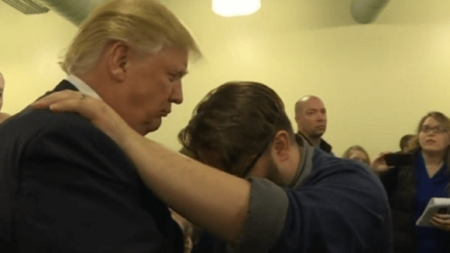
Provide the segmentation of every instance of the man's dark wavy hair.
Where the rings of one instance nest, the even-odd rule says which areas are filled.
[[[283,102],[277,94],[270,88],[263,84],[255,82],[228,82],[209,92],[194,110],[192,118],[189,123],[180,133],[178,137],[182,145],[197,158],[200,150],[211,151],[218,155],[225,171],[240,176],[246,174],[245,170],[253,164],[267,149],[272,142],[274,135],[281,130],[286,130],[294,142],[295,137],[291,123],[286,114]]]

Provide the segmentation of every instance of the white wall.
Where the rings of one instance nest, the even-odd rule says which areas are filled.
[[[178,1],[168,1],[177,14],[181,16],[194,31],[207,57],[203,62],[192,65],[191,72],[185,82],[185,103],[175,109],[174,115],[165,122],[164,129],[154,134],[155,139],[163,141],[171,147],[177,148],[176,133],[189,118],[191,111],[206,92],[218,85],[231,80],[251,80],[263,82],[276,90],[285,102],[288,113],[294,125],[294,104],[302,96],[312,94],[319,96],[324,100],[328,109],[329,123],[325,138],[334,146],[334,153],[341,156],[347,147],[357,144],[366,147],[373,158],[384,150],[397,150],[400,136],[414,132],[421,117],[429,111],[438,110],[450,115],[450,21],[442,10],[450,9],[450,1],[392,1],[378,21],[370,25],[357,25],[342,17],[341,25],[334,25],[318,16],[318,11],[312,11],[317,16],[310,16],[311,22],[299,23],[297,31],[291,21],[296,20],[280,17],[281,21],[275,18],[265,23],[269,15],[263,12],[254,16],[261,23],[251,22],[252,17],[225,21],[219,18],[188,11],[188,7],[181,6]],[[194,6],[206,12],[206,7]],[[300,14],[308,15],[303,9]]]
[[[315,0],[315,5],[310,1],[296,0],[296,7],[303,7],[299,15],[286,4],[291,0],[271,2],[278,4],[277,8],[266,8],[270,1],[265,1],[259,14],[245,18],[227,19],[217,17],[210,12],[209,0],[182,0],[166,0],[167,5],[182,18],[194,33],[205,55],[204,59],[190,65],[190,73],[184,81],[185,103],[180,106],[174,106],[172,115],[164,120],[162,128],[148,136],[176,150],[180,147],[176,139],[178,131],[185,126],[194,107],[209,90],[227,81],[234,80],[251,80],[265,83],[275,89],[285,102],[289,116],[294,119],[293,110],[295,102],[304,95],[313,94],[322,97],[329,111],[329,125],[325,138],[334,146],[336,155],[341,155],[348,146],[358,144],[366,147],[372,156],[384,150],[396,150],[401,135],[413,132],[421,116],[432,110],[439,110],[449,115],[450,73],[450,22],[445,13],[450,7],[450,1],[397,0],[391,3],[376,23],[364,26],[353,23],[345,8],[337,9],[337,0]],[[53,13],[26,17],[0,1],[0,69],[6,77],[6,93],[4,111],[11,113],[17,112],[45,91],[51,89],[64,75],[57,64],[57,56],[68,45],[77,30],[71,24]],[[325,3],[332,3],[331,7]]]
[[[6,80],[4,104],[2,111],[12,114],[18,112],[45,92],[52,89],[65,75],[58,65],[58,57],[68,44],[76,32],[77,28],[56,14],[52,12],[36,15],[25,15],[0,0],[0,70],[3,74]]]

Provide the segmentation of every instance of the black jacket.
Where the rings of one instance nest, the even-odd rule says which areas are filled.
[[[333,155],[332,150],[332,146],[327,142],[323,139],[321,139],[318,148],[319,148],[323,151],[329,154]],[[297,134],[301,136],[311,145],[313,145],[310,141],[303,133],[299,132]]]
[[[53,113],[47,110],[35,110],[26,109],[0,126],[0,253],[17,252],[146,252],[162,252],[167,253],[183,251],[183,243],[180,229],[172,219],[167,206],[163,203],[147,189],[137,174],[134,167],[120,148],[107,136],[85,119],[73,113]],[[71,89],[76,90],[68,81],[62,81],[55,90]]]
[[[382,182],[388,195],[392,216],[393,223],[394,251],[396,253],[412,253],[417,252],[417,248],[418,238],[415,223],[415,199],[417,194],[416,185],[416,164],[413,165],[393,168],[387,171],[380,176]],[[450,233],[444,232],[439,232],[441,236],[448,237],[443,241],[450,240]],[[442,245],[442,247],[447,247],[440,252],[450,252],[449,244],[447,242],[446,245]]]
[[[394,246],[394,252],[399,253],[413,253],[417,251],[417,237],[414,218],[415,212],[414,205],[416,194],[416,174],[414,166],[408,166],[404,167],[392,168],[380,176],[382,182],[388,195],[392,216],[393,224]]]

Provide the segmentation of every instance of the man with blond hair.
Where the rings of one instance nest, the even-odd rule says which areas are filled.
[[[48,111],[34,111],[26,109],[0,127],[0,252],[179,252],[183,252],[183,242],[180,227],[172,220],[168,208],[143,183],[137,174],[134,166],[123,152],[109,137],[98,130],[88,121],[75,114],[63,113],[54,115]],[[99,7],[81,27],[69,48],[61,65],[68,76],[53,91],[76,90],[105,101],[139,134],[144,135],[159,128],[163,117],[170,113],[172,104],[181,104],[183,99],[181,81],[187,70],[189,53],[199,54],[199,49],[189,32],[171,12],[156,0],[112,0]]]

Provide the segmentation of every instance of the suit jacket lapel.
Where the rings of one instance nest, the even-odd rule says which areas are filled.
[[[66,80],[61,81],[57,86],[56,86],[52,92],[49,93],[65,90],[73,90],[78,91],[78,90],[73,84]]]

